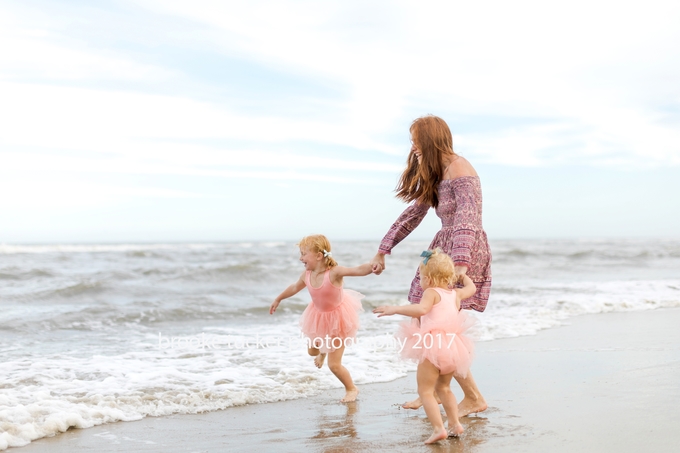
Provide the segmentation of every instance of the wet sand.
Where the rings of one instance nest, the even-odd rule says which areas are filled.
[[[16,453],[145,452],[372,452],[377,451],[495,452],[675,452],[680,443],[680,308],[642,312],[590,315],[569,319],[569,325],[540,332],[533,336],[478,343],[473,373],[489,404],[488,411],[461,420],[467,432],[459,439],[448,439],[432,446],[423,445],[431,430],[423,411],[401,410],[398,404],[415,397],[415,374],[384,384],[360,385],[359,401],[343,405],[337,402],[344,394],[340,389],[331,389],[322,395],[293,401],[238,407],[211,413],[162,417],[110,424],[82,430],[74,429],[55,437],[40,439],[24,447],[8,449]],[[462,393],[453,387],[458,398]]]

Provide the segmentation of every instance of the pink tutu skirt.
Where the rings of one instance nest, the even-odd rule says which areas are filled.
[[[365,296],[353,290],[343,289],[343,295],[341,303],[334,309],[330,311],[321,311],[315,306],[313,301],[309,303],[300,320],[300,327],[304,335],[313,342],[318,338],[323,342],[318,349],[323,353],[331,352],[340,347],[340,341],[336,340],[334,344],[325,338],[339,338],[343,341],[348,338],[354,339],[359,326],[359,318],[358,313],[363,310],[360,300]],[[311,343],[315,347],[320,345]]]
[[[411,360],[421,363],[426,360],[430,361],[443,374],[448,374],[452,372],[459,377],[466,377],[474,356],[474,343],[465,333],[476,321],[463,312],[458,312],[454,319],[448,319],[444,322],[431,323],[426,332],[421,328],[419,320],[414,318],[401,324],[396,337],[405,344],[401,352],[402,358]]]

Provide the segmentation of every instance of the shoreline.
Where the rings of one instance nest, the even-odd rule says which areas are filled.
[[[416,396],[415,373],[386,383],[360,385],[359,401],[342,405],[339,401],[345,391],[335,388],[316,396],[280,402],[241,406],[201,414],[148,417],[138,421],[112,423],[81,430],[73,429],[54,437],[38,439],[23,447],[13,447],[5,451],[28,453],[105,452],[226,451],[424,451],[428,448],[453,452],[530,452],[673,451],[680,442],[680,409],[676,404],[680,399],[680,330],[680,307],[647,311],[605,313],[569,318],[566,325],[541,331],[534,335],[477,343],[477,355],[472,371],[490,407],[487,411],[461,420],[467,432],[459,439],[450,439],[426,448],[421,442],[429,435],[430,427],[423,410],[409,411],[400,408],[399,404]],[[460,401],[461,391],[453,385],[453,390]]]

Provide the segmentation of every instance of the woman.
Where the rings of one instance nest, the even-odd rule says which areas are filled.
[[[467,160],[453,151],[451,132],[446,123],[439,117],[428,115],[415,120],[410,127],[412,145],[407,164],[396,189],[397,197],[407,202],[413,202],[399,217],[382,240],[378,252],[371,262],[374,273],[379,274],[385,269],[385,255],[389,255],[392,249],[418,226],[430,208],[434,207],[437,214],[442,219],[442,228],[435,236],[428,249],[439,247],[453,259],[457,274],[466,274],[474,283],[477,289],[473,296],[461,302],[461,309],[484,310],[488,300],[491,283],[491,254],[482,224],[482,198],[480,180],[475,170]],[[485,410],[487,405],[470,372],[465,379],[456,378],[465,394],[459,405],[459,417]],[[408,300],[412,303],[419,303],[422,293],[418,269],[411,285]],[[419,398],[415,401],[404,404],[403,408],[416,409],[422,405]]]

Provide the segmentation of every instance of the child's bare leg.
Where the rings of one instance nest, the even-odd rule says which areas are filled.
[[[321,368],[323,365],[326,358],[327,353],[321,353],[317,355],[314,360],[315,365],[317,368]]]
[[[470,372],[469,372],[466,378],[454,377],[460,386],[464,393],[464,399],[458,404],[459,417],[463,417],[473,413],[481,412],[487,409],[487,403],[479,390]],[[417,409],[422,406],[422,402],[420,398],[414,400],[403,404],[402,407],[406,409]]]
[[[454,376],[464,393],[464,397],[458,406],[459,417],[463,417],[473,413],[481,412],[487,409],[487,404],[476,384],[470,371],[468,373],[466,378],[461,378],[457,376]]]
[[[418,392],[423,404],[423,407],[433,428],[432,434],[425,442],[425,444],[430,444],[449,437],[444,427],[442,418],[439,410],[439,406],[434,396],[435,385],[439,377],[439,371],[430,361],[426,360],[418,365],[417,372]]]
[[[350,374],[346,368],[342,364],[342,358],[345,346],[344,345],[340,348],[328,353],[328,366],[331,371],[341,382],[344,386],[346,391],[345,397],[341,399],[341,402],[351,402],[356,400],[359,390],[354,384]]]
[[[464,429],[459,420],[458,413],[458,408],[455,396],[450,389],[451,380],[453,376],[453,372],[445,375],[440,375],[437,381],[435,389],[440,398],[442,404],[446,412],[448,425],[448,435],[456,437],[463,433]]]
[[[320,351],[318,348],[310,347],[308,349],[308,354],[311,356],[315,356],[314,362],[318,369],[322,367],[326,357],[326,353],[320,353]]]

